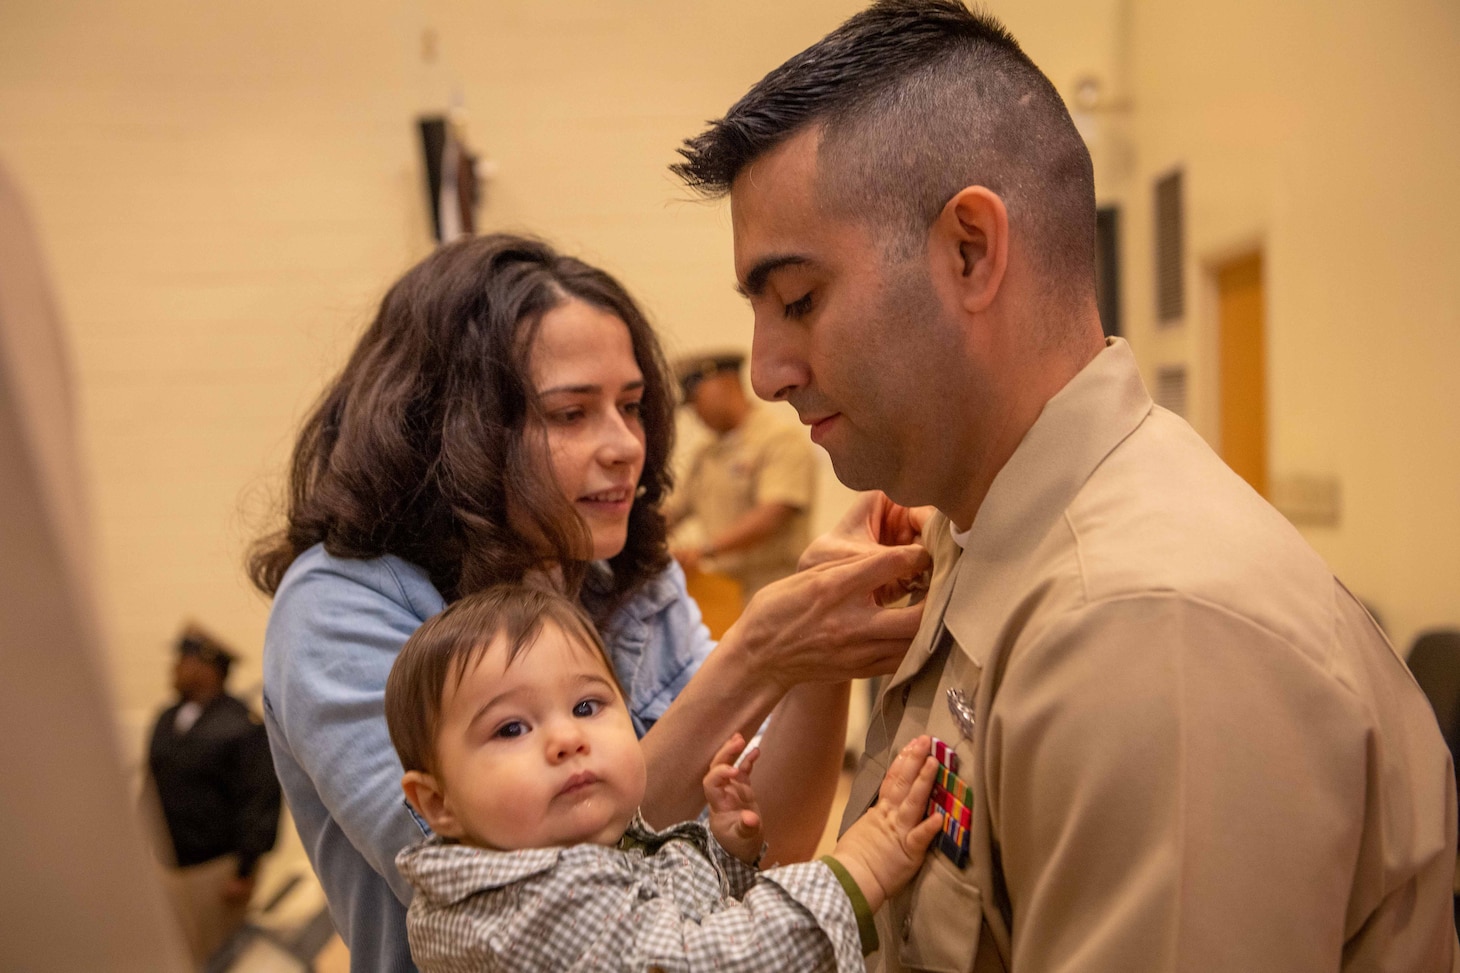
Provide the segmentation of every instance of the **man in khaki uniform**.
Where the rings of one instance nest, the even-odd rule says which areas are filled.
[[[695,454],[686,476],[665,507],[671,527],[692,517],[699,522],[701,542],[676,547],[673,552],[687,572],[708,566],[739,581],[745,601],[766,584],[793,573],[807,544],[815,489],[815,458],[804,434],[776,419],[768,409],[754,405],[745,393],[739,373],[745,356],[730,351],[693,355],[675,363],[685,402],[715,436]]]
[[[752,382],[761,396],[791,401],[848,486],[883,489],[897,504],[937,506],[922,532],[936,563],[920,634],[880,696],[846,818],[863,813],[895,748],[922,731],[943,739],[956,755],[967,843],[930,856],[916,882],[880,913],[872,969],[1060,971],[1428,971],[1458,969],[1450,887],[1455,858],[1455,784],[1449,756],[1424,697],[1368,615],[1289,525],[1225,466],[1181,419],[1151,404],[1126,343],[1102,337],[1094,295],[1094,194],[1090,159],[1056,91],[999,25],[949,0],[885,0],[770,74],[705,133],[687,143],[678,172],[702,191],[730,195],[737,277],[756,314]],[[873,541],[908,512],[886,504],[866,508],[843,526],[848,543]]]

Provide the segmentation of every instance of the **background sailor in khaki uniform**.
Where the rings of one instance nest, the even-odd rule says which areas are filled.
[[[695,541],[675,544],[673,553],[689,573],[704,567],[728,575],[740,583],[744,601],[768,583],[795,572],[798,558],[807,546],[816,485],[816,463],[811,445],[802,432],[778,420],[767,408],[757,406],[746,396],[739,373],[745,357],[736,351],[697,354],[675,362],[685,401],[715,436],[694,454],[685,477],[665,508],[672,527],[693,520]]]
[[[1288,523],[1224,466],[1184,421],[1151,404],[1126,343],[1102,336],[1094,294],[1094,192],[1089,156],[1056,91],[999,25],[948,0],[883,0],[769,75],[704,134],[686,144],[679,173],[709,194],[730,193],[737,277],[756,314],[752,381],[758,394],[792,403],[849,487],[884,489],[896,503],[939,508],[922,532],[936,562],[920,633],[880,698],[846,814],[861,814],[897,745],[927,731],[954,747],[967,794],[967,863],[933,855],[913,885],[880,913],[874,969],[1059,971],[1425,971],[1460,969],[1451,904],[1457,801],[1449,754],[1424,697],[1368,615]],[[886,503],[865,506],[841,525],[847,544],[877,542],[909,512]]]

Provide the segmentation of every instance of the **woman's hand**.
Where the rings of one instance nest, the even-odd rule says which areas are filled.
[[[861,494],[836,526],[812,542],[800,558],[798,568],[803,570],[822,564],[834,563],[862,556],[881,547],[920,543],[923,528],[934,511],[933,507],[908,508],[896,504],[878,490]],[[925,591],[928,584],[928,572],[918,576],[900,579],[875,593],[877,604],[890,604],[913,592]]]
[[[930,506],[910,508],[896,504],[879,490],[861,493],[834,527],[813,541],[799,559],[798,570],[863,554],[874,546],[901,546],[920,542],[923,528],[936,509]]]
[[[643,741],[651,773],[643,807],[648,821],[659,826],[694,816],[700,810],[701,784],[717,745],[731,733],[754,735],[777,704],[783,704],[765,730],[755,784],[772,860],[799,861],[811,855],[821,834],[841,763],[850,680],[895,672],[922,619],[922,605],[890,608],[890,594],[905,594],[931,568],[931,557],[917,541],[930,510],[902,508],[875,492],[860,498],[835,529],[811,545],[797,574],[763,588]]]
[[[931,558],[920,544],[885,546],[873,543],[857,543],[844,535],[842,539],[823,546],[828,556],[759,591],[722,641],[722,646],[734,645],[751,671],[781,687],[782,691],[801,683],[864,678],[894,672],[921,623],[922,604],[896,608],[883,607],[883,596],[892,590],[906,591],[931,568]]]

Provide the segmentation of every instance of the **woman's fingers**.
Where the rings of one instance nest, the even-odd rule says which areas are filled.
[[[869,547],[859,557],[823,566],[821,570],[830,575],[836,575],[835,582],[839,587],[858,592],[870,592],[901,579],[915,577],[931,567],[931,558],[926,549],[917,543],[892,547]]]
[[[866,620],[859,633],[865,638],[872,641],[892,639],[901,639],[905,646],[916,634],[921,623],[924,610],[923,603],[915,605],[893,608],[882,608],[870,609]]]
[[[905,508],[897,504],[878,491],[871,491],[858,495],[838,523],[829,530],[812,541],[800,559],[799,569],[804,570],[813,566],[858,556],[874,546],[901,546],[916,543],[934,509],[930,507]]]
[[[879,492],[873,492],[871,502],[866,509],[866,520],[863,528],[869,538],[878,544],[889,545],[911,544],[917,540],[935,508],[929,506],[908,508],[898,504]]]
[[[924,527],[935,511],[935,507],[927,506],[909,508],[900,506],[888,500],[882,512],[882,517],[878,537],[880,544],[910,544],[916,542],[921,537]]]
[[[929,554],[919,544],[899,547],[879,547],[845,561],[817,565],[763,588],[754,596],[726,639],[746,648],[749,668],[787,688],[802,682],[840,680],[894,672],[919,627],[923,611],[922,604],[888,609],[876,604],[874,593],[890,584],[922,574],[930,564]]]

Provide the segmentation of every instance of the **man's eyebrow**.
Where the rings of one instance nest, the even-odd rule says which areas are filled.
[[[746,275],[744,283],[736,285],[736,289],[743,297],[752,298],[761,296],[769,276],[776,271],[787,266],[804,266],[812,262],[807,256],[794,254],[768,256],[756,263]]]

